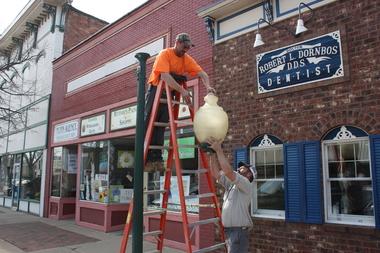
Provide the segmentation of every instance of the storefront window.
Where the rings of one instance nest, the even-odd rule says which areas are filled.
[[[198,151],[191,146],[195,146],[195,138],[192,132],[187,133],[184,129],[185,134],[180,135],[177,140],[179,146],[189,146],[184,148],[180,148],[179,151],[183,170],[198,170]],[[198,173],[183,173],[182,178],[185,196],[198,195]],[[181,210],[175,169],[173,169],[173,174],[171,180],[171,186],[168,206],[168,210],[175,211],[179,211]],[[154,190],[163,189],[164,181],[164,173],[155,172],[153,173],[148,173],[146,183],[147,181],[148,190]],[[186,208],[188,213],[199,213],[199,198],[192,198],[188,197],[186,200]],[[161,206],[162,198],[162,194],[156,194],[147,196],[147,206],[150,208],[158,208]],[[163,156],[166,164],[167,152],[164,152]],[[168,146],[169,144],[168,136],[164,145]]]
[[[111,203],[128,203],[132,200],[133,186],[134,168],[135,164],[134,159],[134,139],[114,139],[110,141],[110,182],[109,195]]]
[[[53,162],[52,185],[52,191],[51,196],[60,197],[76,197],[76,186],[77,164],[77,146],[68,146],[66,147],[57,147],[53,149]]]
[[[43,151],[34,151],[32,152],[28,152],[23,154],[23,158],[21,174],[21,180],[20,199],[30,199],[40,201],[41,181],[42,161]]]
[[[3,156],[2,158],[1,156],[0,175],[0,196],[4,196],[11,197],[12,195],[12,185],[13,165],[12,161],[11,156]]]
[[[52,183],[51,196],[58,197],[60,197],[60,191],[61,177],[61,173],[63,166],[63,148],[61,147],[57,147],[53,149],[53,153],[52,178]]]
[[[81,155],[82,161],[81,165],[80,192],[80,199],[85,200],[98,202],[105,203],[109,203],[109,191],[108,187],[109,173],[108,141],[98,141],[96,142],[91,142],[82,144],[82,151]]]

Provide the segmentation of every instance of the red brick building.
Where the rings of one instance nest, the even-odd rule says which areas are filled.
[[[136,101],[136,73],[137,61],[134,56],[138,52],[147,52],[152,56],[148,60],[148,75],[155,57],[161,49],[173,46],[176,33],[185,32],[190,34],[195,47],[189,52],[209,75],[213,78],[212,53],[212,44],[208,38],[203,19],[197,16],[196,10],[212,1],[158,0],[151,0],[126,15],[68,51],[61,57],[54,61],[54,79],[50,123],[49,162],[51,166],[47,176],[49,183],[46,188],[50,193],[46,215],[53,218],[65,218],[74,215],[77,224],[101,230],[106,232],[122,229],[125,223],[129,203],[131,199],[132,189]],[[173,199],[169,208],[165,246],[183,247],[184,239],[182,231],[181,215],[178,211],[178,200]],[[192,239],[195,248],[204,247],[213,241],[214,230],[206,226],[201,229],[197,229]],[[187,82],[193,91],[195,108],[199,103],[199,97],[203,97],[206,92],[203,85],[198,85],[198,80],[194,79]],[[183,162],[185,169],[197,169],[199,165],[197,152],[188,152]],[[199,209],[197,203],[189,204],[190,221],[198,220],[207,213]],[[148,189],[158,185],[164,176],[148,174],[144,179]],[[189,195],[204,186],[192,176],[187,175]],[[195,143],[192,129],[184,128],[178,137],[187,143]],[[158,226],[159,217],[145,218],[146,227],[153,228]],[[159,195],[145,200],[145,206],[155,206],[159,201]],[[67,189],[75,191],[74,195],[66,195]]]
[[[256,166],[258,177],[254,180],[251,213],[254,224],[250,241],[250,252],[380,252],[380,101],[379,59],[380,31],[380,5],[377,1],[333,0],[311,0],[299,5],[299,1],[284,0],[254,1],[234,1],[226,0],[217,2],[199,10],[199,16],[209,19],[209,30],[214,40],[214,83],[220,99],[220,105],[227,111],[230,121],[229,132],[224,146],[235,162],[244,159]],[[298,17],[303,19],[308,30],[295,36]],[[255,41],[260,17],[268,22],[261,21],[259,33],[264,44]]]

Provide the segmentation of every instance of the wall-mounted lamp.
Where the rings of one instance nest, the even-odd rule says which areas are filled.
[[[260,23],[265,23],[274,28],[288,31],[291,35],[295,36],[295,37],[304,32],[308,30],[305,26],[304,24],[308,22],[313,16],[313,10],[306,4],[302,2],[301,2],[298,7],[299,13],[299,17],[297,23],[296,31],[294,32],[287,27],[275,25],[262,18],[259,19],[257,23],[257,31],[255,39],[254,46],[252,47],[257,47],[262,45],[265,44],[263,40],[259,30],[260,28]],[[304,22],[302,18],[301,17],[301,7],[304,6],[308,8],[311,12],[311,16]]]
[[[297,23],[297,25],[295,35],[297,35],[304,32],[308,30],[304,25],[304,23],[308,22],[313,16],[313,10],[306,4],[302,2],[301,2],[298,7],[299,17]],[[304,22],[302,18],[301,17],[301,6],[305,6],[307,8],[311,11],[311,15],[308,20]]]

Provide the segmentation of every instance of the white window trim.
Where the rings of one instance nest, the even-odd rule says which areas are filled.
[[[368,141],[369,146],[369,137],[357,137],[352,139],[334,140],[327,140],[322,142],[322,156],[323,176],[324,198],[324,202],[325,222],[328,223],[338,224],[355,225],[368,226],[375,227],[375,216],[340,214],[333,215],[332,210],[332,206],[328,205],[331,203],[331,188],[329,182],[328,176],[328,161],[327,144],[337,144],[335,143],[343,144],[352,143],[360,141]],[[370,179],[373,183],[371,159],[371,151],[368,145],[369,150],[368,153],[369,157],[370,175]],[[364,180],[368,181],[368,177]]]
[[[285,210],[281,211],[281,210],[259,209],[257,207],[257,181],[269,181],[266,179],[254,179],[253,182],[253,192],[251,202],[251,217],[264,218],[281,219],[285,219]],[[270,146],[265,146],[259,147],[261,146],[251,147],[250,150],[250,158],[251,164],[255,164],[255,156],[252,154],[256,151],[269,150],[283,150],[283,144],[276,144],[278,145]],[[280,179],[270,179],[270,181],[283,181],[283,183],[285,183],[284,178]]]

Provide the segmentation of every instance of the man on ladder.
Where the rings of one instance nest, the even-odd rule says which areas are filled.
[[[146,128],[152,108],[158,84],[160,80],[164,81],[172,90],[178,91],[186,102],[190,103],[190,92],[179,84],[185,82],[186,78],[185,74],[189,74],[191,76],[197,76],[201,78],[202,82],[206,88],[207,92],[211,92],[215,93],[215,91],[210,85],[209,78],[207,74],[187,52],[190,48],[194,46],[191,41],[190,36],[186,33],[181,33],[176,36],[175,44],[174,47],[162,50],[156,58],[148,81],[149,87],[146,95],[145,116]],[[154,150],[149,150],[144,170],[147,172],[162,171],[164,170],[162,155],[162,150],[158,149],[152,149]],[[153,130],[153,135],[151,141],[151,145],[163,146],[164,140],[164,136],[165,128],[158,128]],[[167,106],[163,104],[161,104],[158,110],[157,117],[157,121],[162,122],[168,122],[168,118],[169,118]]]
[[[157,243],[155,251],[161,253],[163,249],[167,209],[170,190],[173,164],[177,179],[178,191],[186,251],[190,253],[203,253],[225,248],[225,241],[220,209],[213,180],[208,166],[207,155],[202,151],[198,153],[203,167],[196,170],[183,170],[179,154],[179,146],[177,140],[177,130],[183,122],[178,121],[179,106],[181,97],[189,105],[190,117],[190,122],[186,122],[185,125],[193,124],[194,116],[194,110],[191,104],[190,95],[187,89],[185,74],[200,77],[208,92],[216,93],[209,83],[209,77],[195,61],[186,53],[193,45],[188,34],[182,33],[176,36],[175,47],[162,50],[155,60],[149,82],[150,86],[146,98],[146,108],[145,115],[146,129],[144,147],[144,171],[149,172],[157,172],[164,171],[164,180],[163,189],[157,190],[143,190],[147,196],[162,194],[160,207],[148,208],[142,212],[144,216],[160,216],[159,230],[146,229],[142,236],[152,236],[156,238]],[[220,238],[214,245],[209,245],[195,250],[190,240],[198,226],[218,225],[221,230],[219,234]],[[212,208],[211,217],[190,222],[187,210],[187,202],[191,199],[210,199],[210,202],[200,203],[206,208]],[[185,195],[182,173],[196,174],[199,181],[201,175],[205,177],[206,185],[197,195]],[[125,253],[132,224],[134,209],[133,200],[130,205],[120,248],[120,253]],[[162,149],[168,149],[168,156],[165,168],[162,159]],[[169,146],[164,145],[164,138],[165,128],[169,129]],[[198,148],[197,144],[192,148]]]

